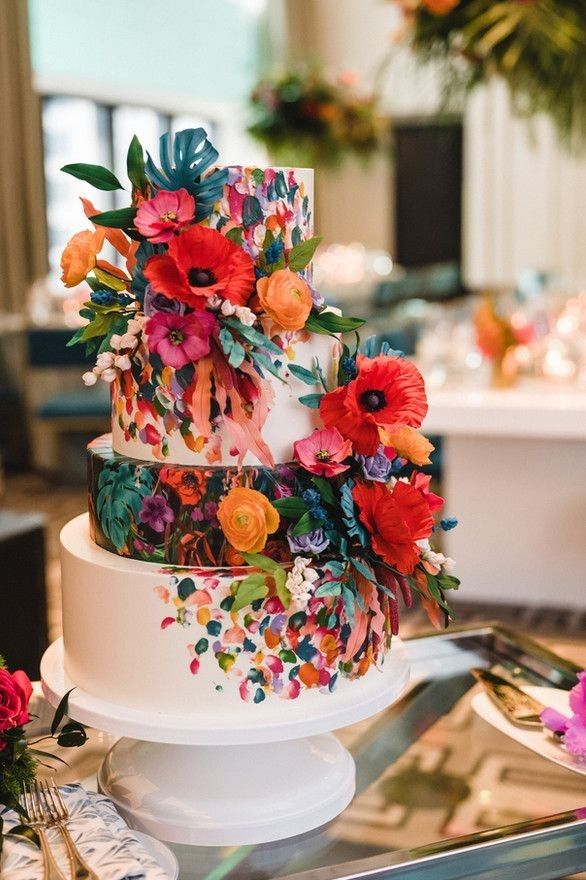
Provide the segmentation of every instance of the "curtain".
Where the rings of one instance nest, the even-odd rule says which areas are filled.
[[[43,156],[39,100],[33,89],[30,59],[26,0],[0,0],[0,122],[2,134],[0,149],[0,312],[25,312],[30,284],[47,273],[47,240],[44,193]]]

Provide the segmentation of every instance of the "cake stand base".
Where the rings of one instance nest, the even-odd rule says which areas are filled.
[[[122,739],[110,750],[99,771],[98,782],[100,790],[111,799],[130,826],[169,842],[197,845],[222,846],[264,843],[304,833],[331,820],[345,808],[353,797],[355,786],[355,764],[349,753],[331,733],[284,742],[238,746],[208,746],[174,745]]]

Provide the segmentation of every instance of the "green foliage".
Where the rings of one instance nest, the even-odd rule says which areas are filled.
[[[307,503],[301,498],[293,496],[273,500],[271,503],[276,508],[279,513],[287,519],[297,519],[303,515],[307,510]]]
[[[140,468],[124,463],[106,462],[98,478],[98,493],[96,501],[96,509],[101,528],[106,536],[119,551],[125,546],[132,523],[137,518],[144,498],[153,492],[153,475],[145,468]]]
[[[332,311],[324,311],[318,314],[311,312],[305,324],[305,329],[311,332],[323,334],[330,334],[344,333],[356,330],[366,322],[362,319],[341,316]]]
[[[314,373],[299,365],[292,363],[287,365],[288,370],[297,378],[306,384],[311,385],[317,385],[318,379]]]
[[[224,327],[220,331],[219,338],[222,349],[226,355],[229,363],[232,367],[236,368],[240,367],[245,357],[245,350],[228,329]]]
[[[127,230],[132,228],[137,211],[136,207],[128,207],[104,212],[91,216],[90,219],[94,224],[112,228]]]
[[[261,569],[271,574],[273,578],[277,595],[286,609],[290,606],[291,596],[286,586],[287,574],[280,564],[266,556],[262,554],[243,553],[246,562],[250,565]]]
[[[127,174],[133,186],[144,194],[148,192],[149,188],[149,182],[145,170],[145,163],[143,149],[137,136],[134,135],[129,146],[127,156]]]
[[[266,580],[266,576],[260,573],[250,575],[238,583],[235,592],[235,600],[231,610],[235,612],[249,605],[256,600],[264,598],[268,595],[269,589]]]
[[[96,188],[105,191],[110,191],[123,189],[122,185],[112,172],[102,166],[83,163],[67,164],[60,170],[90,184]]]
[[[300,243],[292,248],[289,254],[288,262],[288,266],[291,271],[299,272],[305,268],[311,261],[317,248],[322,241],[322,237],[313,237]]]
[[[324,395],[321,393],[317,393],[313,394],[310,394],[299,397],[299,402],[308,407],[312,409],[318,409],[320,402]]]

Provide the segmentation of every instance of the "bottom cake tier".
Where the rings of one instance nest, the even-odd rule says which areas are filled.
[[[343,601],[336,596],[311,597],[303,609],[293,604],[287,610],[275,594],[234,611],[233,583],[255,571],[249,568],[213,569],[167,567],[120,557],[96,546],[90,538],[87,514],[70,521],[61,532],[64,651],[65,673],[82,690],[104,700],[154,712],[180,714],[221,711],[247,703],[262,715],[262,704],[268,700],[325,700],[338,688],[360,688],[361,679],[377,675],[391,641],[386,625],[374,616],[364,614],[352,626],[346,618]]]

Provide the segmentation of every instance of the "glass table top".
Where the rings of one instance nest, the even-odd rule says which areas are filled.
[[[544,880],[573,876],[586,869],[586,778],[548,761],[496,730],[474,712],[470,701],[479,688],[469,670],[479,665],[513,678],[519,683],[571,689],[578,667],[530,640],[495,623],[407,640],[412,669],[410,687],[400,702],[368,720],[336,732],[357,763],[357,793],[352,803],[336,820],[311,833],[270,844],[224,848],[171,845],[181,865],[181,878],[192,880],[269,880],[294,876],[298,880],[341,880],[345,878],[427,878],[434,880],[462,878]],[[112,738],[95,732],[89,744],[80,751],[70,771],[59,775],[62,781],[80,777],[87,784]],[[262,767],[258,772],[273,773],[278,786],[278,768]]]

